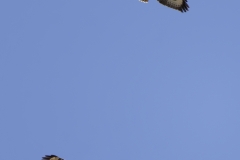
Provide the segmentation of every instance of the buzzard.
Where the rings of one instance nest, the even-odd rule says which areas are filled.
[[[187,12],[189,7],[187,3],[187,0],[158,0],[159,2],[160,3],[174,9],[178,10],[182,12]],[[148,3],[148,0],[140,0],[141,2]]]
[[[47,155],[44,157],[42,157],[42,160],[65,160],[55,155]]]

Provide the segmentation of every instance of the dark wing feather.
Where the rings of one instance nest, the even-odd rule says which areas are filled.
[[[187,12],[189,7],[187,3],[187,0],[158,0],[159,2],[160,3],[174,9],[178,10],[182,12]],[[183,2],[181,3],[178,2]]]

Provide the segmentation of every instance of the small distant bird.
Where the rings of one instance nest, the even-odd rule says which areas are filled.
[[[159,2],[160,3],[171,8],[178,10],[182,12],[187,12],[189,7],[187,3],[187,0],[158,0]],[[148,0],[140,0],[141,2],[148,3]]]
[[[44,157],[42,157],[42,160],[65,160],[55,155],[47,155]]]

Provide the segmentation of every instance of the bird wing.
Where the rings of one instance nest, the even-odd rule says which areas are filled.
[[[148,0],[138,0],[144,3],[148,3]]]
[[[62,160],[64,159],[57,157],[59,156],[53,155],[47,155],[44,157],[42,157],[42,160]]]
[[[178,10],[182,12],[187,12],[189,7],[187,3],[187,0],[158,0],[159,2],[160,3],[174,9]]]

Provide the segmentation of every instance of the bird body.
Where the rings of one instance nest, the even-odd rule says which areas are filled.
[[[174,9],[178,10],[182,12],[187,12],[189,7],[187,3],[187,0],[158,0],[158,2],[164,5]],[[140,0],[141,2],[148,3],[148,0]]]

